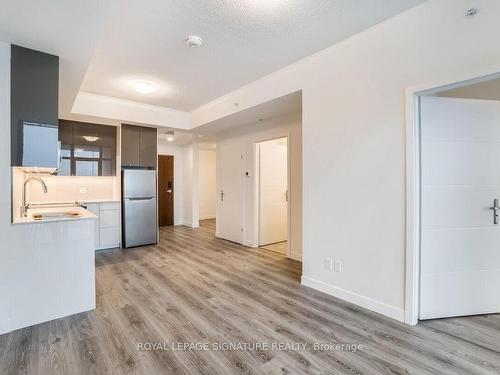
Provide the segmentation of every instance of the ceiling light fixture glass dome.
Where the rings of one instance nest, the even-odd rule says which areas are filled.
[[[135,91],[141,94],[150,94],[158,90],[159,88],[160,87],[156,84],[152,82],[144,80],[133,80],[129,82],[129,84]]]

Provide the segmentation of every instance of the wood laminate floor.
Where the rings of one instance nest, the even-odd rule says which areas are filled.
[[[267,245],[263,246],[260,246],[262,249],[271,251],[276,252],[283,255],[286,255],[288,251],[288,242],[286,241],[282,241],[284,242],[280,242]]]
[[[23,329],[0,336],[0,373],[7,374],[254,374],[500,374],[500,316],[494,315],[428,321],[413,328],[300,285],[301,264],[269,251],[248,248],[214,238],[212,227],[203,226],[198,229],[183,227],[165,227],[161,229],[161,243],[155,246],[97,252],[96,260],[97,310]],[[328,347],[314,348],[315,343],[334,343],[363,345],[356,351]],[[234,347],[229,350],[206,350],[237,343],[255,346],[251,348]],[[266,347],[271,345],[301,343],[309,346]],[[187,347],[172,347],[186,342]],[[198,347],[189,346],[199,342]]]
[[[201,227],[206,229],[213,234],[215,234],[216,228],[216,219],[205,219],[199,221]]]

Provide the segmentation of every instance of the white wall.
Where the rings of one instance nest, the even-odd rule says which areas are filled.
[[[199,175],[199,217],[201,220],[215,218],[216,212],[216,150],[200,149],[199,152],[199,159],[198,163]]]
[[[190,144],[182,146],[176,146],[160,142],[158,145],[158,154],[163,155],[174,155],[174,225],[186,225],[192,227],[199,227],[198,210],[198,144]]]
[[[22,195],[23,184],[25,180],[26,173],[19,168],[15,167],[11,168],[12,176],[12,222],[16,218],[21,217]]]
[[[192,227],[199,227],[199,221],[198,184],[198,143],[194,143],[182,147],[183,149],[183,224]]]
[[[243,237],[243,244],[254,247],[258,246],[258,222],[257,181],[255,177],[257,172],[256,143],[262,141],[286,136],[290,136],[290,177],[289,198],[291,221],[291,235],[290,240],[291,258],[302,261],[302,131],[300,113],[258,123],[255,127],[244,127],[218,135],[217,150],[224,150],[225,146],[231,143],[231,149],[240,151],[231,156],[237,158],[243,155],[241,176],[248,171],[250,176],[243,178],[242,192],[243,196],[243,205],[234,208],[235,211],[239,211],[242,217]],[[217,157],[217,170],[224,168],[224,161]],[[224,152],[217,152],[219,157]],[[239,179],[240,175],[234,177]]]
[[[3,181],[0,185],[0,237],[2,241],[0,248],[0,334],[8,332],[10,328],[11,302],[11,227],[11,191],[10,182],[11,178],[10,157],[10,45],[0,41],[0,131],[2,135],[0,138],[0,181]]]
[[[193,120],[195,124],[202,124],[234,112],[234,102],[242,110],[288,93],[302,89],[303,109],[304,225],[303,283],[400,320],[404,320],[405,254],[405,89],[412,86],[445,81],[484,71],[500,70],[500,24],[498,20],[500,2],[495,0],[431,0],[331,47],[250,84],[194,111]],[[324,264],[325,256],[343,261],[342,272],[336,273],[326,270]],[[481,11],[473,18],[464,17],[466,10],[473,5]]]

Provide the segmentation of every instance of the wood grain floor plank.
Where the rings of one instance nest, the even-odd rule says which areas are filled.
[[[198,229],[183,227],[165,227],[160,230],[160,244],[124,250],[116,249],[96,253],[96,282],[97,310],[19,330],[0,337],[0,374],[12,374],[277,374],[500,374],[500,314],[429,321],[410,327],[372,312],[300,285],[301,264],[274,252],[250,248],[214,237],[215,225],[214,220],[205,220]],[[219,350],[221,344],[254,343],[307,344],[307,349],[238,348]],[[314,348],[315,343],[363,344],[363,350],[329,350],[325,348]],[[201,350],[191,347],[184,350],[174,350],[168,345],[202,343],[211,350]],[[167,344],[166,350],[143,349],[145,343]]]

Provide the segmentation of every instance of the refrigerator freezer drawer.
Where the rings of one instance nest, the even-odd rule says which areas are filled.
[[[122,178],[123,188],[123,198],[135,198],[156,197],[156,170],[134,169],[124,169]]]
[[[124,199],[124,247],[129,247],[157,243],[157,231],[156,208],[156,198],[146,198],[144,199],[137,198],[133,199]]]

